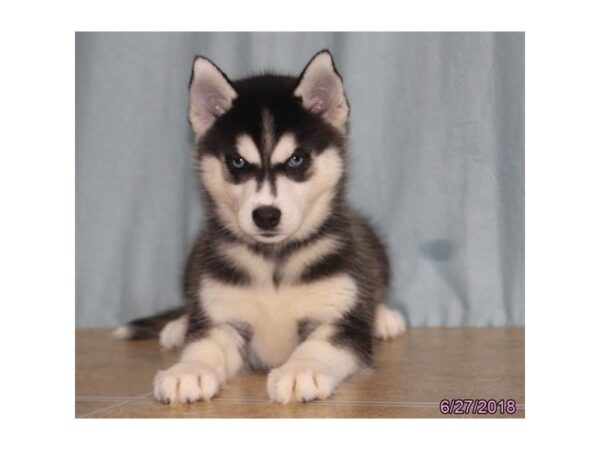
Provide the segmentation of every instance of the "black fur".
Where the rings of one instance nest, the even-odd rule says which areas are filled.
[[[183,306],[165,311],[153,316],[138,319],[128,322],[127,325],[129,333],[126,339],[133,340],[152,339],[158,337],[161,330],[167,323],[180,317],[186,313],[186,307]]]
[[[306,319],[303,319],[298,322],[297,327],[297,331],[298,337],[300,342],[303,342],[316,328],[319,324],[318,322]]]

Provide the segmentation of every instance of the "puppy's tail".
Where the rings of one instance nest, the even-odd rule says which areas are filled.
[[[152,316],[136,319],[116,328],[113,333],[114,336],[123,340],[137,340],[158,338],[161,331],[167,323],[183,317],[186,313],[186,307],[184,306],[165,311]]]

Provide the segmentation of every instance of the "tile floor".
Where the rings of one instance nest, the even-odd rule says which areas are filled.
[[[152,380],[157,370],[166,368],[176,360],[177,353],[160,351],[157,341],[122,342],[112,338],[110,329],[83,328],[76,331],[76,396],[75,415],[79,418],[172,418],[177,417],[200,418],[389,418],[412,417],[492,417],[488,415],[442,415],[439,406],[441,399],[513,399],[517,405],[517,412],[511,415],[495,413],[494,417],[524,417],[524,330],[520,328],[417,328],[408,330],[405,336],[390,342],[378,342],[374,368],[352,378],[342,385],[334,396],[327,400],[304,404],[279,405],[269,402],[265,389],[266,374],[246,373],[233,379],[211,402],[188,405],[167,406],[154,401],[150,394]]]

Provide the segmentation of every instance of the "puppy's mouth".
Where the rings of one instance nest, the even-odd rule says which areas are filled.
[[[257,234],[251,236],[256,240],[263,243],[278,243],[284,240],[287,236],[282,233],[270,231],[262,231]]]

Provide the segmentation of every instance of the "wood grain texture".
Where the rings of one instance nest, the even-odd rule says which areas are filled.
[[[377,343],[374,367],[346,381],[330,399],[307,404],[280,405],[269,402],[265,389],[266,373],[245,373],[231,380],[212,402],[191,405],[167,406],[154,402],[149,395],[153,378],[157,370],[166,368],[177,359],[177,353],[160,351],[157,341],[122,342],[112,338],[110,329],[78,329],[76,333],[76,417],[224,417],[318,418],[333,417],[383,418],[404,417],[466,417],[460,416],[445,416],[440,413],[439,403],[442,399],[465,398],[490,399],[514,399],[519,406],[516,414],[510,416],[497,414],[493,417],[524,417],[524,330],[520,328],[425,328],[408,330],[406,335],[394,341]],[[467,417],[492,417],[468,415]]]

